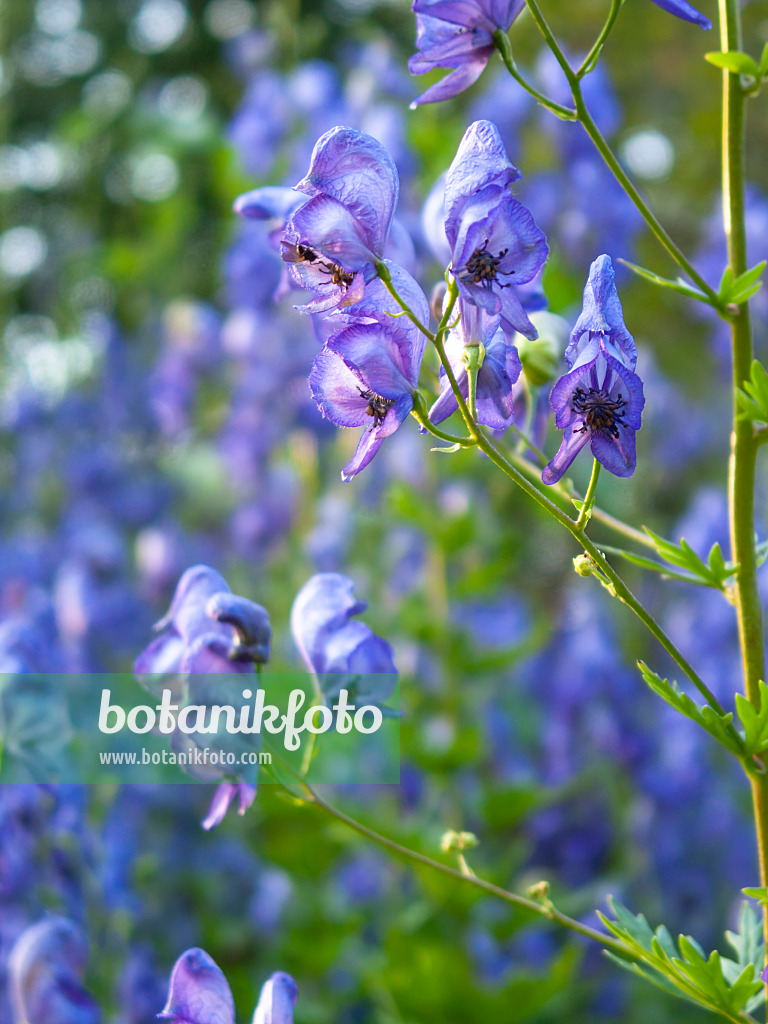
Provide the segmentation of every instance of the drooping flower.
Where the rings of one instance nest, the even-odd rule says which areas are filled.
[[[631,476],[636,466],[635,431],[640,428],[644,399],[642,382],[634,371],[637,357],[634,340],[625,327],[610,258],[604,255],[593,262],[585,289],[583,310],[574,328],[565,356],[570,371],[557,382],[549,398],[556,415],[556,426],[565,432],[559,451],[543,471],[542,478],[546,484],[553,484],[561,478],[582,448],[589,442],[594,457],[612,473],[621,477]]]
[[[698,25],[704,29],[712,29],[712,22],[684,0],[654,0],[652,1],[664,10],[684,20]]]
[[[81,983],[87,959],[87,943],[81,931],[73,922],[61,917],[49,917],[27,928],[18,938],[8,958],[8,985],[15,1024],[97,1024],[101,1017],[98,1007]]]
[[[154,627],[160,634],[135,660],[134,671],[141,682],[146,676],[176,673],[235,672],[253,671],[253,664],[269,661],[271,630],[268,613],[260,605],[232,594],[224,578],[210,566],[198,565],[186,570],[176,587],[169,611]]]
[[[371,136],[354,129],[338,126],[323,134],[314,148],[308,174],[295,187],[311,198],[299,207],[287,223],[282,243],[282,256],[296,282],[315,295],[301,310],[307,312],[320,312],[336,307],[353,306],[363,295],[366,281],[376,275],[372,264],[383,258],[399,194],[399,178],[394,162],[384,146]]]
[[[479,344],[483,346],[484,355],[477,379],[477,421],[496,430],[505,430],[513,422],[513,386],[520,374],[521,366],[516,348],[499,327],[499,317],[490,317],[480,308],[467,303],[461,303],[461,319],[449,334],[445,345],[448,358],[463,397],[467,400],[468,392],[467,366],[464,361],[465,347]],[[441,367],[441,394],[430,409],[429,419],[436,424],[441,422],[457,410],[457,400],[444,369]]]
[[[235,1024],[235,1005],[230,988],[223,973],[211,957],[203,949],[191,948],[181,955],[172,969],[167,1004],[158,1017],[174,1024]],[[294,978],[283,972],[275,972],[263,986],[253,1019],[253,1024],[293,1024],[293,1011],[298,991]]]
[[[545,262],[548,252],[545,236],[537,226],[527,208],[511,195],[508,186],[521,177],[520,172],[511,164],[496,127],[490,121],[477,121],[465,133],[446,178],[445,193],[445,230],[452,252],[451,269],[463,299],[482,308],[491,316],[500,316],[503,328],[510,333],[516,331],[529,338],[536,338],[536,332],[517,292],[517,286],[531,282]]]
[[[348,427],[365,427],[353,458],[342,471],[342,479],[347,482],[369,464],[385,439],[396,430],[412,410],[425,348],[425,337],[411,324],[391,320],[388,324],[375,321],[353,324],[333,336],[326,344],[314,362],[310,376],[310,390],[322,413],[338,425]]]
[[[506,32],[525,6],[524,0],[414,0],[413,9],[417,16],[417,45],[419,52],[409,59],[409,69],[412,74],[422,74],[438,68],[454,68],[451,73],[428,89],[411,103],[411,108],[454,97],[468,88],[479,78],[495,49],[493,34],[498,29]]]
[[[367,602],[354,599],[354,581],[340,573],[322,573],[312,576],[295,597],[291,613],[291,629],[296,644],[309,671],[316,675],[321,689],[327,700],[337,695],[342,688],[350,691],[350,698],[362,703],[387,700],[397,680],[391,645],[354,617],[366,611]]]
[[[134,669],[138,680],[151,692],[161,695],[163,689],[171,689],[177,701],[201,706],[227,703],[230,673],[253,673],[255,664],[267,663],[270,654],[271,628],[268,614],[262,606],[233,594],[223,577],[209,566],[199,565],[187,570],[179,580],[168,613],[154,627],[162,632],[136,659]],[[256,797],[256,786],[238,774],[228,775],[212,765],[196,768],[190,762],[184,770],[203,781],[220,781],[202,825],[207,830],[220,824],[233,800],[238,798],[240,814],[244,814]],[[198,743],[198,737],[173,731],[172,743],[176,752],[190,752]],[[224,745],[229,738],[218,735],[217,742]]]

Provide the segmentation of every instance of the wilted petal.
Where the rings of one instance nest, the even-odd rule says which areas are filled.
[[[298,989],[296,983],[292,977],[284,972],[276,972],[268,980],[262,988],[257,1006],[254,1015],[252,1024],[293,1024],[293,1008],[297,1002]]]
[[[352,128],[337,126],[324,134],[315,145],[308,174],[296,187],[301,191],[313,196],[323,194],[334,199],[347,208],[359,224],[367,246],[376,256],[381,257],[393,218],[399,194],[399,179],[395,164],[385,147],[370,135]]]
[[[175,1024],[235,1024],[235,1008],[230,988],[222,972],[209,955],[199,948],[187,950],[177,961],[171,975],[168,1000],[164,1009],[158,1016]]]

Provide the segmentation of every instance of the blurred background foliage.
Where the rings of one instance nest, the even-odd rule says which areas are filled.
[[[277,668],[298,663],[286,628],[293,595],[314,570],[344,570],[370,605],[366,621],[394,644],[403,680],[402,785],[333,795],[379,830],[434,856],[445,828],[471,829],[482,841],[471,862],[483,876],[518,890],[546,876],[562,909],[587,919],[611,891],[656,922],[716,945],[737,911],[740,887],[756,883],[746,789],[685,721],[677,722],[646,693],[633,663],[641,655],[666,674],[670,666],[594,582],[571,574],[573,546],[472,452],[438,458],[408,425],[354,485],[338,482],[351,438],[320,421],[304,383],[317,345],[310,323],[271,298],[280,270],[260,228],[235,223],[231,203],[245,189],[300,179],[317,135],[336,122],[365,128],[390,145],[402,175],[404,221],[414,237],[425,290],[440,278],[420,227],[420,207],[472,118],[488,116],[500,124],[513,161],[526,174],[519,193],[548,232],[552,253],[544,283],[551,309],[573,322],[590,262],[604,250],[673,277],[676,271],[601,171],[578,127],[554,123],[511,87],[494,60],[476,88],[450,103],[407,111],[424,84],[406,74],[415,25],[406,0],[115,0],[4,0],[3,11],[0,279],[1,359],[0,668],[24,649],[34,667],[92,671],[131,665],[187,565],[207,560],[273,614]],[[209,794],[197,788],[5,792],[0,815],[25,865],[0,844],[0,961],[19,930],[47,909],[68,913],[86,927],[92,950],[88,980],[109,1019],[147,1023],[162,1006],[167,971],[183,948],[202,944],[230,977],[243,1020],[270,970],[288,970],[299,983],[298,1022],[556,1021],[688,1021],[698,1013],[623,978],[593,950],[444,880],[399,865],[311,810],[295,808],[266,785],[245,820],[231,817],[211,835],[198,829]],[[593,89],[598,117],[669,229],[715,285],[724,267],[718,220],[719,74],[701,58],[717,41],[642,0],[627,0]],[[633,480],[601,479],[599,502],[616,514],[707,551],[716,539],[728,549],[724,494],[729,427],[727,401],[719,388],[729,358],[718,327],[682,299],[618,272],[627,323],[637,338],[648,403]],[[631,566],[626,574],[726,703],[739,683],[733,623],[721,595],[643,578]],[[766,121],[757,102],[750,123],[752,262],[766,256]],[[590,46],[608,6],[598,0],[547,1],[553,24],[574,55]],[[529,18],[522,17],[511,33],[517,60],[542,82],[554,81]],[[751,53],[768,39],[768,4],[754,0],[744,8]],[[766,308],[757,297],[758,344],[766,346]],[[583,487],[587,460],[572,473]]]

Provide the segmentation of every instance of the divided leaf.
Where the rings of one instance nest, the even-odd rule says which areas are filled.
[[[735,698],[737,714],[745,730],[745,748],[748,755],[760,754],[768,750],[768,687],[765,682],[759,681],[760,706],[758,710],[744,695],[736,694]]]
[[[649,536],[659,556],[667,562],[687,571],[698,581],[705,585],[724,590],[727,579],[735,573],[735,566],[725,561],[719,543],[715,543],[710,550],[706,564],[685,539],[681,538],[679,544],[675,544],[656,534],[647,527],[643,527],[644,532]]]
[[[754,360],[751,365],[750,372],[750,380],[745,382],[743,387],[737,390],[737,403],[742,416],[752,421],[768,423],[768,373],[758,360]]]
[[[738,961],[731,960],[714,951],[708,957],[698,943],[690,936],[679,936],[677,947],[667,929],[663,925],[653,931],[642,913],[636,916],[614,899],[609,899],[615,918],[613,922],[600,913],[600,918],[605,927],[626,946],[631,962],[611,953],[609,957],[616,963],[648,981],[689,1001],[724,1015],[733,1021],[747,1021],[746,1013],[763,999],[762,988],[755,958],[762,956],[762,949],[755,942],[754,912],[749,907],[741,914],[739,935],[728,934],[728,939],[737,951]]]
[[[765,259],[736,278],[732,269],[728,266],[723,274],[720,284],[719,297],[724,304],[742,304],[754,295],[763,284],[759,279],[762,275],[768,263]],[[757,64],[754,68],[757,72]]]
[[[721,715],[708,705],[699,705],[690,697],[679,689],[677,685],[661,678],[642,661],[638,661],[638,666],[647,685],[676,710],[696,723],[732,753],[739,757],[743,756],[744,752],[737,740],[736,736],[730,727],[733,719],[732,713]]]

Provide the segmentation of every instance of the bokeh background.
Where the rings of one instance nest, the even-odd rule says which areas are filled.
[[[713,948],[736,919],[742,886],[757,884],[746,786],[699,732],[647,693],[633,662],[641,656],[664,675],[673,669],[595,582],[574,576],[572,543],[472,452],[439,458],[407,423],[353,485],[338,480],[355,438],[320,419],[305,382],[318,345],[312,323],[272,297],[281,271],[262,224],[236,222],[231,202],[247,188],[298,181],[317,137],[336,123],[361,128],[387,144],[402,177],[401,216],[413,237],[417,277],[428,292],[441,276],[422,231],[421,206],[472,119],[493,118],[523,174],[518,193],[548,235],[552,253],[543,281],[551,310],[573,323],[590,262],[603,251],[675,277],[675,270],[601,166],[580,127],[557,122],[529,100],[494,61],[470,93],[438,107],[407,110],[424,85],[406,72],[416,28],[406,0],[114,0],[5,0],[3,11],[0,273],[0,671],[129,671],[186,566],[205,561],[273,615],[276,667],[299,666],[287,625],[293,595],[314,571],[345,571],[370,605],[366,620],[395,647],[403,706],[401,786],[333,793],[334,799],[384,833],[435,856],[445,828],[474,830],[482,841],[471,860],[478,873],[517,890],[546,877],[559,907],[590,922],[609,894]],[[184,948],[201,944],[227,973],[244,1021],[267,974],[282,968],[299,982],[299,1024],[524,1021],[694,1021],[699,1013],[632,982],[585,945],[439,877],[403,866],[311,810],[296,808],[266,785],[245,819],[232,815],[211,834],[199,828],[211,794],[207,787],[7,787],[0,792],[0,1022],[12,1024],[3,981],[8,949],[24,928],[48,912],[64,913],[82,926],[92,946],[86,981],[108,1021],[147,1024],[163,1006],[169,968]],[[729,429],[727,336],[702,310],[619,269],[618,280],[648,397],[637,472],[630,482],[601,478],[599,502],[616,514],[707,552],[716,540],[727,550],[725,486]],[[725,265],[718,197],[719,73],[702,59],[717,39],[666,14],[648,0],[628,0],[588,93],[600,123],[676,238],[715,285]],[[627,577],[727,706],[740,679],[732,610],[718,593],[645,577],[628,565]],[[767,124],[756,105],[750,124],[750,261],[768,255]],[[547,0],[552,22],[574,55],[591,45],[607,4]],[[557,99],[563,87],[528,18],[512,32],[516,58]],[[743,8],[754,54],[768,37],[768,4],[754,0]],[[765,353],[768,301],[755,298],[758,344]],[[585,459],[572,474],[584,486]],[[615,541],[596,523],[594,537]]]

